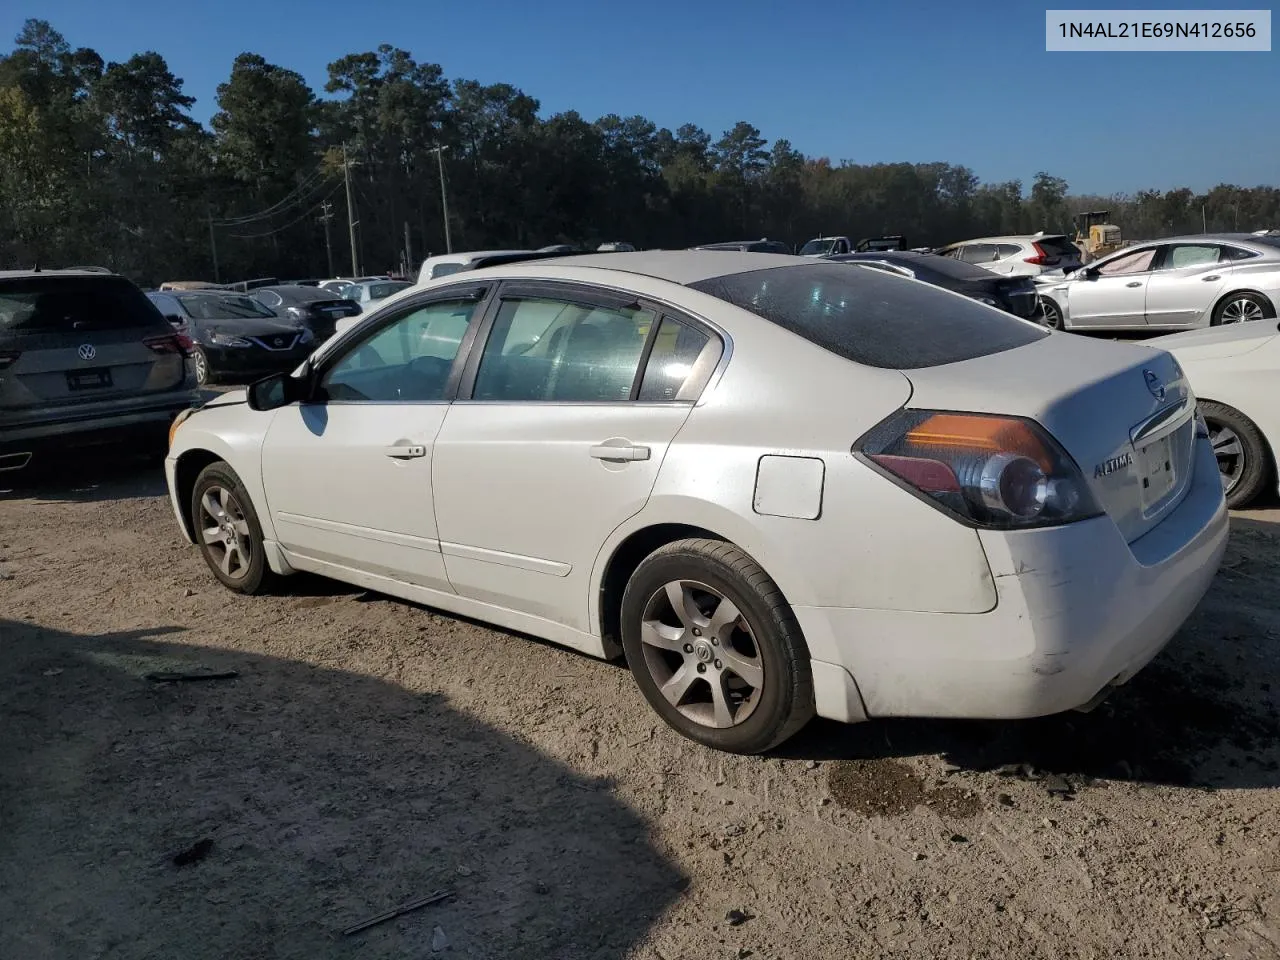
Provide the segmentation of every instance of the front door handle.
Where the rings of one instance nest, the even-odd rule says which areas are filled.
[[[1126,284],[1126,287],[1132,288],[1136,288],[1142,286],[1142,281],[1134,281]]]
[[[421,458],[426,456],[426,449],[424,445],[394,445],[383,448],[383,454],[388,457],[399,459]]]
[[[1210,275],[1202,278],[1202,282],[1207,282],[1216,281],[1221,279],[1220,275]]]
[[[589,453],[592,458],[609,461],[644,461],[650,458],[651,452],[648,446],[602,444],[591,446]]]

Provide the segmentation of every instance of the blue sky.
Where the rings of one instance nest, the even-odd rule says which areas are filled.
[[[1044,49],[1044,4],[995,0],[968,3],[913,0],[813,0],[793,4],[763,0],[648,0],[641,4],[588,0],[409,2],[314,0],[229,0],[196,6],[155,0],[44,0],[6,3],[0,15],[0,35],[10,41],[27,15],[46,18],[76,46],[91,46],[110,61],[150,48],[162,53],[197,101],[194,114],[204,121],[215,111],[215,92],[238,52],[251,51],[300,72],[320,93],[331,60],[387,42],[409,49],[418,60],[440,62],[447,77],[510,82],[541,101],[543,115],[574,108],[590,120],[607,113],[642,114],[664,127],[694,122],[716,136],[740,119],[754,123],[768,139],[785,138],[806,154],[860,162],[940,160],[968,165],[985,181],[1020,179],[1027,183],[1041,168],[1069,180],[1073,192],[1112,192],[1186,185],[1200,191],[1222,181],[1247,185],[1280,183],[1280,53],[1047,53]]]

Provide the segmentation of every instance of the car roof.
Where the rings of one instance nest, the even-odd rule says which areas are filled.
[[[43,276],[52,276],[95,277],[119,277],[119,274],[97,270],[71,269],[61,270],[57,269],[45,270],[28,269],[26,270],[0,270],[0,280],[45,277]]]
[[[490,250],[469,251],[432,256],[427,258],[423,263],[450,262],[465,262],[487,256],[518,254],[536,252],[526,249],[494,249]]]
[[[478,270],[468,276],[491,275],[490,271],[513,271],[518,268],[520,273],[545,275],[547,267],[591,268],[633,274],[685,285],[716,277],[789,265],[813,265],[813,259],[787,254],[709,250],[686,250],[682,251],[646,251],[587,254],[540,259],[529,264],[513,263]],[[457,280],[462,278],[455,274],[448,279]]]

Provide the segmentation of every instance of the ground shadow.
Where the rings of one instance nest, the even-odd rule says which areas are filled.
[[[0,474],[0,501],[11,500],[78,502],[126,501],[168,495],[163,466],[159,455],[144,456],[125,451],[95,450],[83,459]]]
[[[1204,601],[1162,655],[1091,713],[1072,712],[1028,721],[979,722],[884,720],[851,727],[819,720],[777,751],[779,755],[808,759],[868,759],[937,754],[962,769],[999,770],[1010,775],[1037,778],[1045,772],[1072,776],[1079,782],[1092,778],[1215,788],[1271,788],[1280,786],[1280,613],[1276,590],[1280,580],[1280,523],[1233,516],[1231,541],[1219,575]]]
[[[85,637],[25,622],[0,620],[0,718],[6,733],[0,744],[0,890],[0,956],[32,958],[77,956],[219,958],[419,957],[446,938],[451,957],[618,958],[645,936],[651,922],[688,883],[650,844],[646,825],[601,782],[593,781],[453,708],[441,697],[417,694],[382,680],[264,656],[163,642],[165,628]],[[339,932],[349,925],[436,890],[453,890],[453,898],[349,937]],[[238,670],[234,680],[163,684],[145,679],[153,671]],[[195,862],[177,866],[173,858],[186,852]]]

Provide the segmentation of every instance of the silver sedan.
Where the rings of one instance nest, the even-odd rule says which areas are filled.
[[[1063,277],[1037,277],[1043,322],[1056,329],[1181,330],[1277,317],[1276,304],[1280,302],[1280,237],[1249,234],[1219,234],[1165,239],[1126,248]]]

